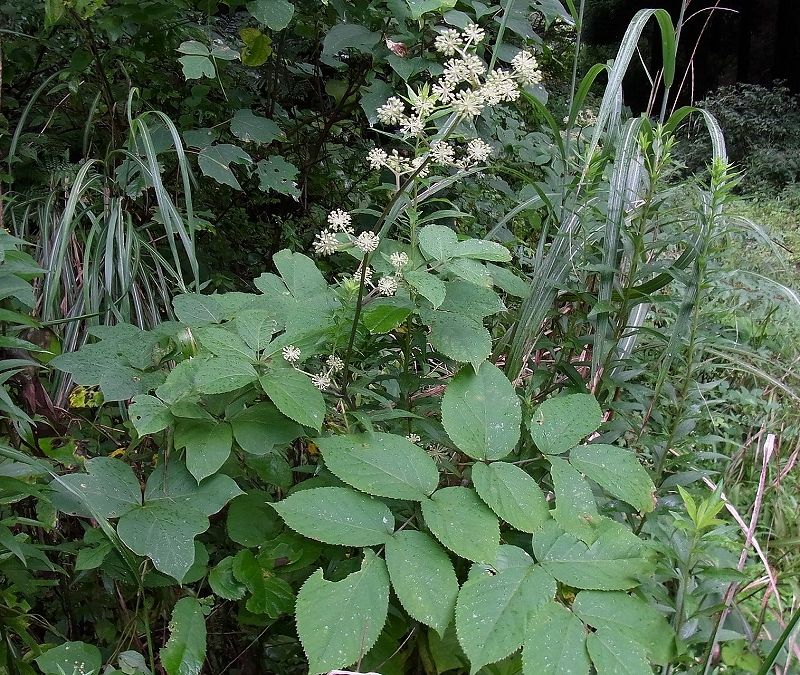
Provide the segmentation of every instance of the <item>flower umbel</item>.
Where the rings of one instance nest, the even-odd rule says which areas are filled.
[[[298,362],[301,356],[301,350],[293,345],[289,345],[282,348],[282,355],[285,360],[290,363],[294,364]]]

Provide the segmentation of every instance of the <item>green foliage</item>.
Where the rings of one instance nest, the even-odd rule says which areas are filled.
[[[701,111],[714,147],[709,184],[678,179],[673,154],[676,131],[691,109],[656,120],[621,118],[622,82],[649,21],[657,23],[667,87],[674,77],[676,30],[663,9],[637,12],[612,65],[594,67],[572,87],[552,80],[581,20],[572,2],[475,3],[462,1],[315,3],[273,0],[193,7],[154,0],[144,5],[48,1],[45,10],[32,2],[13,17],[19,33],[2,66],[10,132],[0,137],[10,172],[1,176],[4,219],[20,238],[0,230],[1,346],[19,351],[3,363],[0,558],[0,669],[68,673],[74,654],[97,671],[130,675],[234,672],[322,673],[347,667],[384,673],[641,673],[661,664],[670,672],[712,662],[717,640],[763,634],[742,629],[745,579],[719,487],[709,498],[691,484],[714,476],[725,454],[692,451],[716,442],[716,421],[703,419],[719,366],[709,361],[737,344],[705,296],[714,279],[709,262],[733,184],[718,126]],[[780,396],[794,396],[792,373],[764,372]],[[588,94],[603,71],[609,82],[595,112],[587,108]],[[738,668],[753,667],[747,654],[728,648],[721,658]],[[734,425],[730,444],[766,434]],[[21,252],[27,237],[47,274]],[[27,329],[55,328],[36,342]],[[705,331],[704,316],[724,330]]]

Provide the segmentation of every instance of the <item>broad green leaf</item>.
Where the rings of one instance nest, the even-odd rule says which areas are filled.
[[[214,179],[219,183],[228,185],[237,190],[241,190],[241,186],[230,167],[231,163],[247,165],[252,163],[252,159],[248,153],[238,146],[230,144],[215,144],[202,149],[198,156],[198,165],[203,174]]]
[[[428,260],[433,260],[441,262],[447,260],[453,256],[458,244],[458,240],[456,232],[450,228],[439,224],[428,224],[421,229],[418,234],[418,242],[421,250]]]
[[[624,635],[617,633],[612,629],[601,627],[587,637],[587,646],[590,657],[598,675],[652,675],[653,671],[649,664],[643,647]]]
[[[271,618],[276,618],[283,614],[291,613],[294,602],[294,594],[288,583],[279,577],[270,569],[263,567],[260,560],[249,550],[242,550],[234,557],[232,570],[235,578],[246,586],[251,595],[246,602],[247,610],[256,614],[265,614]]]
[[[177,449],[186,448],[186,465],[188,469],[198,482],[216,473],[229,458],[232,447],[232,435],[231,426],[225,422],[211,421],[194,419],[188,420],[180,419],[175,427],[174,444]]]
[[[499,296],[491,289],[464,281],[457,280],[446,283],[446,296],[440,310],[475,318],[484,318],[505,310],[506,309]]]
[[[501,370],[491,363],[485,361],[476,372],[469,366],[464,368],[449,382],[442,400],[442,423],[450,438],[460,450],[474,459],[485,460],[501,459],[512,451],[520,436],[521,406],[513,386]]]
[[[297,252],[293,252],[284,248],[273,256],[273,262],[280,274],[283,281],[290,293],[298,299],[308,303],[315,295],[330,296],[331,291],[324,277],[312,259],[307,256]]]
[[[241,140],[247,142],[253,141],[259,143],[268,144],[282,137],[282,133],[279,126],[272,120],[268,118],[256,115],[249,109],[240,109],[235,113],[230,126],[232,134]],[[269,3],[271,0],[260,0],[261,3]]]
[[[456,5],[456,0],[406,0],[411,11],[411,15],[414,20],[420,19],[425,13],[432,12],[442,12],[446,10],[451,9]]]
[[[143,436],[161,431],[173,423],[173,418],[168,407],[160,399],[149,395],[138,395],[133,400],[129,408],[129,416],[139,436]]]
[[[242,492],[229,476],[218,474],[205,480],[199,485],[182,463],[172,458],[165,468],[160,464],[147,480],[144,504],[130,510],[121,517],[118,523],[117,532],[121,540],[137,554],[149,557],[158,570],[175,578],[181,580],[193,564],[195,555],[194,537],[208,529],[208,517],[218,511],[231,499]]]
[[[545,605],[530,619],[523,650],[523,675],[589,675],[590,664],[586,646],[587,633],[581,621],[562,605],[556,602],[550,602]]]
[[[455,361],[472,364],[477,369],[489,356],[491,352],[491,336],[480,319],[465,316],[451,312],[420,310],[420,315],[424,322],[430,326],[429,340],[435,349]]]
[[[386,541],[385,556],[392,584],[401,603],[410,616],[432,628],[442,635],[452,619],[459,588],[458,581],[448,554],[433,538],[424,533],[411,530],[403,530],[396,533]]]
[[[526,298],[530,293],[531,287],[529,282],[519,277],[509,270],[499,266],[488,263],[487,270],[491,276],[495,285],[511,296],[519,298]]]
[[[494,514],[480,499],[474,490],[464,487],[448,487],[436,491],[431,498],[422,501],[422,511],[426,525],[441,543],[459,556],[475,562],[493,562],[497,556],[500,535],[498,522]]]
[[[459,641],[471,664],[471,672],[474,673],[487,664],[496,662],[510,655],[522,646],[530,618],[540,607],[554,598],[557,584],[545,571],[531,560],[527,567],[514,567],[492,574],[484,573],[469,578],[460,590],[456,607],[456,627]]]
[[[220,561],[210,572],[208,576],[209,584],[215,595],[227,600],[238,600],[244,597],[247,589],[245,585],[237,581],[233,573],[234,556],[227,556]]]
[[[181,509],[178,505],[159,500],[144,505],[131,511],[121,518],[118,524],[117,531],[120,538],[130,549],[139,555],[150,557],[156,569],[179,580],[183,578],[193,564],[195,554],[194,537],[206,531],[209,525],[208,518],[199,511],[188,509]]]
[[[550,516],[545,495],[535,480],[520,467],[502,462],[494,462],[489,464],[477,463],[472,467],[472,481],[479,496],[501,519],[523,532],[535,533]]]
[[[273,30],[280,31],[287,27],[291,20],[294,13],[294,5],[286,0],[254,0],[247,3],[247,9],[256,20]]]
[[[278,535],[283,526],[280,519],[271,505],[272,500],[268,492],[257,490],[252,490],[232,500],[228,507],[226,525],[228,535],[231,540],[245,547],[256,547]]]
[[[257,403],[234,416],[229,420],[237,443],[244,451],[254,455],[264,455],[272,451],[276,445],[284,445],[303,435],[304,431],[302,427],[279,412],[273,404],[265,401]]]
[[[177,295],[172,302],[176,317],[181,322],[193,327],[219,323],[225,319],[225,313],[216,296],[203,295],[196,293]]]
[[[169,625],[170,635],[169,639],[160,652],[161,663],[168,675],[198,675],[205,661],[206,651],[206,628],[203,607],[195,597],[183,597],[175,605]]]
[[[469,283],[491,289],[493,281],[484,264],[476,260],[464,258],[456,258],[451,260],[444,265],[444,269],[448,274],[455,275]]]
[[[200,363],[194,375],[195,384],[199,392],[206,394],[217,394],[230,392],[255,382],[259,376],[250,362],[240,358],[229,356],[224,357],[214,357]]]
[[[373,433],[325,437],[314,439],[322,453],[326,465],[334,475],[359,490],[373,495],[397,499],[423,500],[437,488],[439,476],[436,464],[426,452],[401,436],[385,433]]]
[[[485,240],[475,239],[469,239],[457,243],[453,250],[453,255],[459,257],[470,258],[481,260],[499,262],[507,262],[511,261],[511,255],[507,248],[498,243]]]
[[[547,454],[561,454],[575,446],[584,438],[595,431],[600,426],[602,419],[602,412],[595,398],[588,394],[572,394],[548,399],[537,407],[529,424],[530,434],[540,451]]]
[[[238,314],[235,320],[236,331],[248,346],[257,353],[265,349],[269,344],[273,336],[281,327],[276,312],[262,309],[253,309]]]
[[[294,493],[280,502],[273,504],[273,508],[279,513],[289,527],[302,535],[325,543],[349,546],[370,546],[384,543],[394,530],[394,518],[390,510],[380,501],[347,488],[324,487],[303,490]]]
[[[576,446],[570,453],[569,461],[578,470],[597,483],[613,496],[628,503],[640,512],[645,513],[653,511],[655,487],[649,475],[639,461],[635,453],[629,450],[610,445],[598,444]]]
[[[201,79],[204,77],[212,78],[216,77],[216,69],[213,62],[209,57],[206,49],[206,55],[196,54],[189,54],[182,56],[178,59],[182,66],[182,71],[186,79]]]
[[[211,325],[198,328],[194,333],[197,339],[203,347],[216,356],[249,361],[254,361],[257,353],[237,334],[226,328],[216,325]]]
[[[625,636],[643,646],[652,660],[657,663],[668,664],[674,653],[674,631],[664,616],[654,607],[639,598],[620,592],[580,591],[574,601],[571,609],[584,622],[596,629],[606,628],[620,635]]]
[[[371,333],[376,334],[388,333],[402,323],[413,311],[414,305],[408,300],[397,297],[379,299],[369,303],[364,309],[362,315],[364,324]]]
[[[240,54],[242,64],[247,66],[254,67],[262,65],[272,53],[272,42],[270,38],[257,29],[248,27],[240,29],[239,34],[244,44]]]
[[[77,641],[73,642],[66,642],[46,651],[34,660],[45,675],[58,675],[78,673],[85,673],[85,675],[99,675],[102,664],[102,656],[98,647],[82,642]]]
[[[54,491],[51,497],[53,503],[59,511],[88,518],[98,515],[107,518],[119,518],[142,503],[141,486],[129,465],[119,459],[107,457],[98,457],[85,461],[86,473],[74,473],[62,476],[58,481],[54,481],[49,485]],[[74,491],[80,498],[75,497],[68,489]]]
[[[314,675],[349,666],[359,660],[376,642],[383,628],[387,616],[389,593],[389,578],[385,563],[370,550],[365,550],[361,568],[337,583],[324,580],[322,569],[316,570],[303,585],[298,594],[295,614],[298,633],[308,659],[310,675]]]
[[[566,461],[557,457],[550,457],[551,474],[555,495],[555,508],[552,513],[553,517],[564,530],[571,533],[587,543],[591,543],[596,538],[595,529],[601,520],[591,488],[585,478]]]
[[[299,171],[296,166],[287,161],[281,155],[274,155],[264,160],[260,160],[256,166],[256,172],[259,179],[259,189],[263,191],[272,190],[298,199],[301,194],[296,182]]]
[[[445,283],[436,276],[423,270],[403,272],[403,277],[407,283],[432,304],[434,309],[438,309],[445,300],[446,296],[446,288]]]
[[[321,393],[312,383],[310,378],[298,370],[286,367],[277,367],[269,370],[261,376],[260,382],[263,389],[281,413],[300,424],[320,431],[325,415],[325,402]]]
[[[543,568],[559,581],[579,589],[598,590],[627,590],[640,584],[639,579],[652,570],[652,562],[646,557],[644,543],[618,523],[604,523],[597,539],[590,547],[570,533],[563,532],[555,522],[549,521],[533,537],[533,552]]]
[[[329,58],[351,48],[364,53],[370,53],[379,42],[381,38],[380,33],[371,31],[364,27],[356,24],[346,24],[342,23],[333,26],[324,37],[322,55]]]

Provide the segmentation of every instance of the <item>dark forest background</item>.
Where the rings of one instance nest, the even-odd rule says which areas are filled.
[[[682,78],[691,58],[693,65],[681,92],[681,104],[699,100],[718,87],[738,83],[769,85],[776,81],[782,81],[795,93],[800,92],[800,2],[796,0],[692,0],[686,12],[687,20],[681,37],[678,72]],[[636,12],[645,7],[661,6],[671,12],[674,21],[679,17],[681,0],[589,0],[586,5],[585,38],[597,56],[612,58],[628,23]],[[626,101],[632,108],[640,110],[646,106],[650,88],[643,69],[639,67],[632,72],[626,84]],[[660,43],[652,26],[651,39],[642,44],[642,56],[655,73],[660,61]]]

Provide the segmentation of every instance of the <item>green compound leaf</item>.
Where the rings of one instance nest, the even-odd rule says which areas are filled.
[[[435,539],[424,533],[410,530],[396,532],[386,543],[385,557],[394,590],[403,606],[410,616],[432,628],[442,635],[452,619],[459,590],[458,581],[448,554]]]
[[[385,543],[394,530],[394,518],[387,506],[380,501],[347,488],[325,487],[302,490],[273,505],[289,527],[302,535],[325,543],[349,546],[371,546]]]
[[[490,362],[481,365],[476,374],[471,367],[463,368],[448,385],[442,401],[442,423],[448,435],[459,449],[474,459],[485,460],[501,459],[512,451],[520,436],[521,406],[513,386],[500,369]]]
[[[232,134],[243,141],[248,142],[253,141],[259,143],[268,144],[279,139],[283,136],[281,129],[273,120],[260,116],[256,115],[249,109],[240,109],[235,113],[230,126]]]
[[[474,318],[484,318],[503,311],[506,309],[497,293],[488,288],[464,281],[451,281],[446,283],[446,297],[439,309]]]
[[[238,334],[251,349],[258,353],[267,348],[274,334],[279,330],[280,324],[277,312],[263,309],[254,309],[241,312],[237,315],[234,323]]]
[[[613,496],[629,504],[642,513],[651,512],[654,507],[655,487],[649,475],[638,459],[634,452],[616,446],[599,444],[577,446],[570,452],[569,461],[578,470],[597,483]]]
[[[194,597],[184,597],[179,600],[174,607],[171,620],[169,624],[170,638],[160,652],[161,663],[168,675],[198,675],[205,661],[206,649],[206,628],[203,607]]]
[[[77,673],[86,673],[86,675],[99,675],[102,665],[102,656],[98,647],[82,642],[77,641],[73,642],[66,642],[46,651],[34,660],[45,675],[57,675]]]
[[[129,408],[129,416],[139,436],[143,436],[161,431],[173,423],[173,417],[165,403],[153,396],[142,394],[134,398]]]
[[[274,155],[266,159],[259,161],[256,167],[256,172],[259,179],[259,189],[264,192],[271,190],[290,196],[297,199],[301,194],[296,182],[299,171],[296,166],[287,161],[281,155]]]
[[[501,519],[523,532],[535,533],[550,516],[545,495],[534,479],[522,469],[515,465],[502,462],[494,462],[490,464],[476,463],[472,469],[472,481],[479,496]]]
[[[549,399],[537,407],[529,424],[530,435],[539,449],[545,454],[561,454],[575,446],[584,438],[595,431],[600,426],[602,419],[602,412],[594,396],[586,394],[572,394]]]
[[[255,455],[265,455],[271,452],[275,446],[288,444],[304,434],[303,427],[280,413],[276,407],[270,402],[260,402],[242,411],[229,420],[232,428],[235,440],[245,452]]]
[[[107,457],[98,457],[85,461],[85,468],[88,473],[75,473],[62,476],[58,481],[51,482],[50,487],[54,490],[51,499],[56,508],[64,513],[90,518],[96,514],[106,518],[118,518],[142,504],[141,486],[129,465],[119,459]],[[78,499],[68,489],[79,495]]]
[[[389,577],[385,563],[370,550],[365,550],[361,568],[340,582],[325,581],[321,568],[314,572],[303,585],[298,594],[296,608],[296,620],[298,633],[309,662],[309,674],[314,675],[349,666],[359,660],[376,643],[387,617],[389,593]]]
[[[247,9],[257,21],[265,25],[272,30],[279,31],[287,27],[291,20],[294,13],[294,5],[286,0],[254,0],[247,3]]]
[[[325,402],[321,392],[313,385],[310,378],[296,369],[279,367],[271,369],[261,376],[260,382],[263,389],[281,413],[300,424],[307,426],[319,431],[324,420],[325,412]]]
[[[431,531],[443,545],[458,555],[474,562],[493,562],[497,556],[500,535],[498,522],[494,514],[480,499],[474,490],[464,487],[448,487],[436,491],[431,498],[422,501],[422,510],[425,522]]]
[[[564,606],[556,602],[549,602],[530,619],[523,651],[523,675],[590,675],[590,662],[586,647],[586,631],[582,622]]]
[[[674,631],[666,619],[657,609],[636,597],[620,592],[581,591],[576,597],[572,606],[573,612],[586,623],[596,629],[605,628],[634,641],[644,647],[651,660],[660,664],[668,664],[674,653]]]
[[[219,564],[211,570],[208,576],[209,584],[215,595],[227,600],[238,600],[244,597],[247,589],[245,585],[237,581],[233,573],[234,556],[227,556],[221,560]]]
[[[601,521],[592,491],[586,479],[566,461],[557,457],[550,457],[551,474],[555,495],[556,508],[552,512],[553,517],[565,531],[571,533],[587,543],[591,543],[595,538],[595,528]]]
[[[219,183],[228,185],[237,190],[241,190],[241,186],[230,167],[231,163],[236,164],[248,165],[252,163],[252,159],[248,153],[238,146],[230,144],[215,144],[202,149],[198,156],[198,166],[204,175],[214,179]]]
[[[439,476],[436,464],[426,452],[401,436],[385,433],[342,435],[315,439],[331,472],[345,482],[366,493],[389,498],[421,501],[437,489]]]
[[[608,628],[600,628],[587,637],[587,646],[590,657],[598,675],[652,675],[653,671],[649,664],[643,647],[626,636],[619,634]]]
[[[200,363],[194,375],[194,380],[198,391],[205,394],[217,394],[230,392],[253,383],[259,376],[250,362],[239,358],[228,356],[210,358]]]
[[[434,224],[429,224],[422,228],[418,234],[418,242],[421,250],[427,259],[441,262],[453,257],[455,251],[458,245],[458,241],[456,233],[450,228],[442,225]]]
[[[598,590],[627,590],[640,584],[639,579],[651,571],[652,563],[646,556],[644,543],[622,526],[613,522],[608,522],[598,529],[598,538],[590,547],[570,533],[563,532],[554,521],[549,521],[533,537],[533,552],[543,568],[559,581],[579,589]]]
[[[218,474],[205,480],[199,485],[181,462],[172,459],[166,467],[160,464],[147,480],[144,504],[125,513],[118,523],[117,532],[121,540],[135,553],[149,557],[158,570],[179,580],[183,579],[194,562],[195,552],[194,537],[208,529],[208,517],[218,511],[231,499],[241,493],[235,482],[226,475]]]
[[[232,447],[232,435],[231,426],[225,422],[194,419],[185,420],[181,419],[175,427],[174,444],[177,449],[186,448],[186,465],[188,469],[198,482],[216,473],[229,458]]]
[[[555,596],[556,584],[553,578],[531,560],[529,565],[522,567],[512,567],[492,574],[486,573],[473,576],[464,583],[459,593],[456,609],[456,627],[460,644],[470,661],[472,674],[476,672],[485,665],[501,660],[516,651],[524,642],[530,617],[544,604],[552,600]]]
[[[256,614],[264,614],[274,619],[283,614],[291,613],[295,597],[291,588],[287,582],[279,577],[270,569],[262,566],[261,560],[254,555],[251,550],[241,550],[233,560],[232,571],[236,580],[245,585],[251,594],[246,603],[246,609]]]

